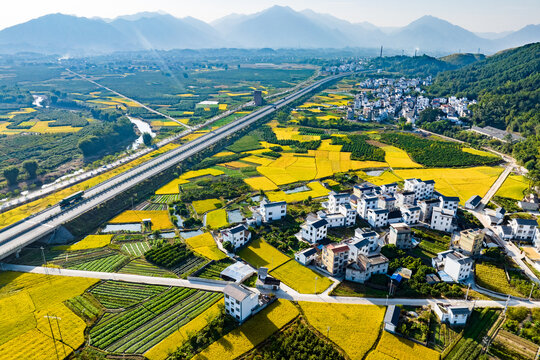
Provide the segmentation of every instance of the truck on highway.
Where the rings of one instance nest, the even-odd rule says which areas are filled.
[[[66,207],[70,206],[79,202],[83,199],[84,191],[79,191],[63,199],[59,202],[59,205],[62,207]]]

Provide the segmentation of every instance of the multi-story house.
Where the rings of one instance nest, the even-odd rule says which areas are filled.
[[[404,183],[404,190],[414,192],[417,200],[423,200],[432,198],[433,196],[435,182],[432,180],[423,181],[415,178],[406,179]]]
[[[307,218],[305,223],[301,225],[301,232],[300,232],[302,239],[310,243],[315,243],[325,238],[327,234],[328,222],[324,219],[319,219],[312,215]]]
[[[533,240],[538,223],[534,220],[530,219],[523,219],[515,218],[511,220],[510,225],[512,229],[513,238],[516,240],[529,241]]]
[[[440,195],[439,198],[439,206],[441,209],[445,209],[453,212],[453,215],[455,215],[457,211],[459,203],[459,197],[450,197],[442,195]]]
[[[364,196],[364,197],[360,199],[358,207],[358,213],[361,218],[366,219],[368,214],[368,210],[377,208],[378,201],[378,197],[373,195],[374,196],[368,195],[370,196]]]
[[[460,237],[457,244],[462,251],[464,253],[469,256],[475,256],[479,255],[481,251],[484,238],[484,231],[477,229],[468,229],[460,232]]]
[[[224,294],[225,309],[227,313],[240,322],[244,322],[258,306],[258,295],[241,285],[234,283],[228,283],[223,290]]]
[[[277,202],[269,202],[264,199],[260,202],[259,211],[263,222],[269,222],[283,219],[286,215],[287,208],[287,204],[285,201]]]
[[[375,209],[369,209],[367,212],[367,221],[372,227],[376,228],[380,227],[384,227],[388,225],[388,219],[389,211],[385,209],[373,208]]]
[[[413,247],[412,236],[412,232],[409,226],[405,223],[397,223],[395,224],[390,224],[390,227],[388,237],[388,243],[394,245],[400,249],[409,249]]]
[[[471,258],[453,250],[448,250],[437,254],[437,257],[432,259],[432,266],[438,270],[442,270],[452,278],[456,282],[460,282],[465,280],[469,278],[473,272],[473,266],[474,262]]]
[[[349,255],[349,246],[345,244],[336,244],[332,243],[323,248],[322,253],[322,264],[327,270],[330,274],[334,275],[343,273],[347,264]]]
[[[226,229],[221,231],[221,237],[222,243],[229,242],[232,244],[235,249],[236,249],[246,244],[251,240],[251,234],[247,228],[245,224],[240,224],[236,226],[228,229]]]
[[[352,282],[363,283],[371,278],[372,274],[387,274],[388,268],[389,260],[384,256],[380,254],[376,255],[366,256],[362,254],[359,254],[355,261],[348,264],[345,271],[345,279]]]
[[[446,232],[452,232],[453,228],[453,224],[452,224],[454,216],[454,212],[446,209],[442,209],[438,207],[434,207],[432,212],[431,223],[430,227],[435,230]]]
[[[423,222],[430,222],[432,215],[433,208],[438,206],[440,202],[438,199],[430,199],[426,200],[423,200],[418,202],[418,204],[421,210],[420,215],[420,220]]]
[[[412,205],[416,204],[415,203],[416,196],[415,192],[411,191],[404,191],[396,193],[397,206]]]
[[[416,206],[405,205],[400,207],[401,215],[402,213],[403,222],[404,222],[409,225],[413,225],[418,224],[419,220],[420,220],[421,208],[418,206]]]

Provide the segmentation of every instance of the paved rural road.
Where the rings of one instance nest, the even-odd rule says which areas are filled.
[[[224,281],[220,283],[210,283],[201,278],[201,281],[170,278],[152,277],[128,274],[108,273],[77,270],[19,265],[0,263],[1,270],[29,273],[44,274],[55,276],[63,276],[91,278],[105,280],[112,280],[148,284],[192,288],[210,291],[221,292],[228,283]],[[369,305],[403,305],[420,306],[438,303],[467,306],[484,307],[504,307],[507,301],[483,300],[459,300],[439,299],[377,298],[347,297],[335,296],[331,296],[324,294],[301,294],[281,283],[281,289],[274,293],[279,298],[295,301],[318,302],[350,304]],[[508,306],[540,307],[540,302],[526,301],[512,299],[508,302]]]
[[[25,246],[51,233],[63,224],[78,217],[84,213],[105,202],[143,181],[173,166],[195,154],[204,150],[209,146],[223,139],[271,114],[327,82],[332,81],[351,74],[352,73],[344,73],[322,79],[270,105],[264,107],[228,124],[210,132],[175,149],[171,150],[140,165],[107,180],[85,191],[84,200],[70,208],[64,209],[57,205],[49,208],[22,221],[11,226],[6,227],[0,230],[0,259],[18,251]]]

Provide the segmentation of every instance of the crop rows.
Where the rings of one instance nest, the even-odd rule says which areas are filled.
[[[90,320],[95,320],[99,314],[101,310],[99,304],[95,300],[91,301],[86,295],[80,295],[73,298],[67,300],[66,303],[70,309],[72,309],[76,313],[85,319]]]
[[[114,242],[125,242],[140,241],[144,240],[144,236],[141,234],[118,234],[113,237]]]
[[[129,347],[133,351],[140,350],[150,338],[154,339],[158,333],[176,327],[177,315],[183,314],[183,318],[187,314],[199,309],[208,296],[220,297],[218,294],[192,289],[178,288],[173,288],[156,296],[139,307],[121,313],[97,324],[90,332],[91,344],[99,348],[111,351],[125,351]]]
[[[180,199],[180,195],[176,194],[171,194],[169,195],[158,195],[154,197],[151,201],[155,203],[164,203],[166,204],[181,200]]]
[[[195,294],[177,304],[129,334],[107,348],[107,350],[112,352],[133,353],[143,353],[160,342],[180,327],[184,325],[207,309],[217,301],[221,296],[221,294],[202,291],[197,291]]]
[[[161,266],[168,268],[172,268],[182,263],[187,259],[192,256],[193,253],[187,248],[186,244],[182,243],[176,243],[174,244],[166,244],[162,246],[154,247],[145,253],[145,258],[152,263]]]
[[[122,245],[121,250],[133,256],[139,257],[143,255],[144,253],[150,249],[150,246],[148,242],[131,242]]]
[[[167,210],[167,204],[163,203],[148,203],[144,205],[140,210]]]
[[[114,272],[121,268],[125,264],[129,261],[129,257],[122,255],[112,255],[107,257],[85,262],[74,266],[70,266],[70,268],[78,270],[92,271],[103,272]]]
[[[101,283],[89,291],[102,303],[100,304],[109,309],[125,308],[165,291],[168,288],[164,286],[139,284],[114,281],[107,281]]]
[[[210,279],[221,280],[220,275],[222,271],[233,263],[228,259],[223,260],[225,261],[220,261],[210,264],[203,269],[202,272],[197,275],[198,277]]]
[[[163,277],[176,277],[175,275],[166,270],[153,265],[141,259],[135,259],[120,269],[120,273],[132,274],[148,276]]]
[[[206,259],[196,256],[192,256],[186,260],[181,264],[179,266],[172,270],[175,274],[179,276],[185,274],[191,273],[200,267],[208,261]]]

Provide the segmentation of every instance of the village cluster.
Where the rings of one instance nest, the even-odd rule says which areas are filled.
[[[435,108],[443,111],[447,119],[455,123],[460,123],[459,117],[466,117],[470,115],[469,105],[476,104],[475,100],[454,97],[430,99],[422,94],[426,93],[420,87],[430,85],[432,81],[431,76],[424,79],[415,78],[411,79],[402,78],[398,79],[388,78],[366,79],[357,85],[362,90],[355,98],[353,107],[348,109],[347,116],[348,120],[373,121],[381,122],[390,119],[404,118],[409,122],[414,124],[418,118],[420,112],[428,108]]]

